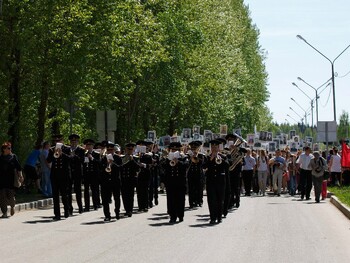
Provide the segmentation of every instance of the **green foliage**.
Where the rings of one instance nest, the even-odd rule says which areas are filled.
[[[349,133],[350,127],[349,116],[348,112],[343,111],[339,119],[339,123],[337,131],[337,137],[340,139],[344,139],[349,138]]]
[[[55,129],[67,136],[70,132],[76,132],[85,137],[96,137],[96,110],[116,109],[117,113],[116,142],[120,143],[145,137],[147,130],[156,130],[158,134],[172,134],[185,127],[197,125],[217,133],[220,124],[228,124],[229,129],[242,128],[244,134],[252,131],[255,125],[264,129],[272,129],[270,112],[264,103],[269,99],[263,51],[258,43],[259,32],[252,23],[248,9],[241,0],[162,0],[78,1],[64,0],[56,1],[42,0],[32,1],[26,0],[20,1],[10,0],[3,3],[3,14],[0,18],[0,35],[4,37],[0,43],[0,96],[5,97],[4,110],[0,114],[0,139],[19,140],[19,151],[24,157],[34,143],[50,138],[53,124],[60,123]],[[13,120],[18,119],[19,135],[9,132],[8,127],[12,125],[8,120],[16,105],[9,97],[9,88],[14,79],[14,72],[20,73],[17,86],[20,93],[20,110]],[[19,50],[19,63],[12,54]]]

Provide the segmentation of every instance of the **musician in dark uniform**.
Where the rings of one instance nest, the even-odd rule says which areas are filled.
[[[228,155],[228,160],[230,168],[229,170],[230,186],[230,190],[231,194],[230,197],[229,208],[233,208],[235,206],[237,209],[240,205],[240,201],[241,183],[241,172],[243,163],[243,159],[245,152],[246,154],[246,149],[232,144],[232,145],[229,146],[230,153],[235,147],[239,147],[237,148],[237,152],[236,156]],[[231,141],[236,142],[237,138],[237,136],[233,134],[227,134],[226,138],[228,142]]]
[[[51,176],[52,192],[54,208],[54,220],[60,220],[61,218],[59,198],[61,194],[61,196],[64,207],[64,214],[65,218],[69,218],[69,209],[67,191],[68,187],[70,183],[70,147],[63,145],[63,135],[53,135],[54,146],[50,148],[48,153],[47,162],[51,164]]]
[[[137,175],[140,170],[140,167],[138,163],[137,157],[133,156],[134,149],[136,145],[135,143],[129,143],[125,145],[125,154],[122,158],[121,175],[121,181],[122,185],[121,186],[122,198],[127,217],[132,217],[133,206],[134,204],[134,190],[136,186],[137,182]]]
[[[158,205],[158,193],[159,177],[160,165],[159,167],[160,161],[160,157],[158,153],[158,150],[157,145],[153,144],[147,146],[149,151],[152,155],[152,163],[150,170],[149,191],[149,196],[148,194],[149,200],[149,208],[153,208],[153,199],[155,205]]]
[[[149,196],[148,198],[149,191],[148,186],[149,188],[149,183],[151,175],[151,171],[150,169],[152,165],[152,154],[148,152],[147,151],[147,146],[148,142],[141,140],[140,140],[135,143],[137,144],[142,151],[138,153],[140,165],[141,166],[140,171],[137,178],[137,192],[138,210],[140,211],[147,212],[148,210]]]
[[[225,170],[225,182],[226,180],[225,189],[224,201],[223,210],[223,217],[225,218],[227,216],[229,208],[229,205],[231,197],[230,181],[229,172],[229,167],[228,164]],[[219,154],[222,159],[226,162],[228,162],[228,157],[229,157],[227,153],[229,149],[228,148],[224,148],[226,144],[227,143],[225,139],[221,138],[219,138],[215,139],[221,142],[221,143],[219,146]]]
[[[167,197],[167,202],[168,214],[170,215],[170,219],[169,223],[175,223],[178,217],[180,223],[182,222],[184,217],[185,197],[186,191],[186,166],[187,168],[186,160],[181,157],[180,153],[181,143],[177,142],[172,142],[169,146],[170,152],[167,159],[164,161],[163,165],[165,178],[165,182]]]
[[[78,145],[79,143],[80,136],[76,134],[71,134],[68,139],[70,140],[70,155],[71,161],[70,159],[71,177],[70,185],[68,188],[68,197],[69,211],[71,215],[73,214],[72,197],[72,187],[76,195],[76,199],[79,213],[83,213],[82,198],[82,192],[81,187],[83,174],[83,166],[85,150],[80,146]]]
[[[193,141],[188,145],[190,145],[192,153],[189,157],[189,166],[187,172],[188,190],[189,204],[190,208],[198,206],[202,207],[203,199],[203,183],[202,185],[203,171],[202,166],[205,160],[205,156],[201,153],[199,153],[199,149],[203,142],[197,141]]]
[[[203,168],[206,169],[206,186],[208,203],[210,215],[210,224],[214,224],[217,220],[217,223],[221,223],[222,221],[223,210],[225,194],[226,182],[226,172],[228,167],[228,163],[223,159],[219,153],[219,146],[221,142],[217,140],[210,140],[211,152],[205,163],[204,162]]]
[[[83,142],[85,146],[84,163],[83,167],[84,187],[84,212],[88,212],[90,209],[90,188],[92,195],[92,202],[94,210],[98,210],[100,201],[99,193],[100,171],[100,163],[101,159],[99,153],[93,150],[95,142],[91,139],[87,139]]]
[[[104,221],[109,222],[111,219],[110,208],[109,206],[112,195],[113,195],[115,207],[114,212],[118,221],[120,217],[120,196],[121,188],[120,169],[122,165],[122,161],[121,157],[115,154],[115,143],[109,142],[106,146],[106,153],[103,157],[101,161],[102,165],[101,178],[101,189],[103,210],[105,216]]]

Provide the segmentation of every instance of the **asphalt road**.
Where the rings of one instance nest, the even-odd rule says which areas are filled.
[[[1,262],[151,262],[314,262],[350,262],[350,221],[327,200],[317,204],[312,200],[302,201],[288,195],[257,197],[241,197],[241,207],[230,212],[228,216],[221,224],[209,225],[209,214],[206,201],[204,207],[191,210],[186,209],[184,222],[172,225],[168,224],[165,195],[161,195],[158,206],[154,207],[147,213],[134,214],[131,218],[122,218],[118,221],[114,220],[104,224],[102,210],[79,214],[75,211],[73,217],[59,221],[52,221],[53,211],[51,207],[44,209],[19,212],[9,219],[0,219]]]

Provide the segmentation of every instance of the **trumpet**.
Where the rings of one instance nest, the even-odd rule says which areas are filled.
[[[220,165],[222,163],[222,159],[220,155],[217,155],[215,159],[215,163],[218,165]]]
[[[56,143],[54,155],[54,159],[55,157],[56,159],[60,157],[62,154],[62,148],[63,144],[61,143]]]
[[[58,147],[57,150],[56,148],[54,154],[54,158],[56,158],[56,159],[60,157],[61,156],[61,152],[60,154]]]
[[[111,173],[112,169],[111,168],[111,163],[108,163],[107,167],[105,168],[105,172],[110,173]]]

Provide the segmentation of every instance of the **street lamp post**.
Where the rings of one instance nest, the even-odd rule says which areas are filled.
[[[291,118],[293,120],[297,123],[299,122],[294,118],[288,114],[287,113],[287,117]]]
[[[312,48],[318,53],[326,59],[331,63],[332,79],[333,100],[334,121],[336,122],[336,110],[335,93],[335,82],[334,65],[335,62],[350,46],[349,44],[333,61],[331,60],[317,49],[306,40],[300,35],[297,35],[297,38],[303,41]]]
[[[304,111],[305,121],[305,125],[307,125],[307,111],[302,107],[300,105],[294,98],[291,98],[292,101],[303,111]]]
[[[304,82],[307,85],[312,88],[315,92],[316,108],[316,123],[318,123],[318,101],[319,97],[318,90],[323,87],[326,83],[328,83],[326,87],[327,87],[332,83],[328,82],[332,79],[331,78],[324,83],[320,86],[317,88],[315,88],[300,77],[296,78],[300,81]]]
[[[311,112],[312,118],[311,117],[312,121],[312,126],[311,124],[312,128],[314,123],[313,119],[314,121],[313,116],[313,107],[314,109],[313,103],[313,99],[311,98],[301,89],[299,87],[296,83],[293,82],[292,85],[293,85],[299,89],[302,93],[310,99],[311,108]]]

